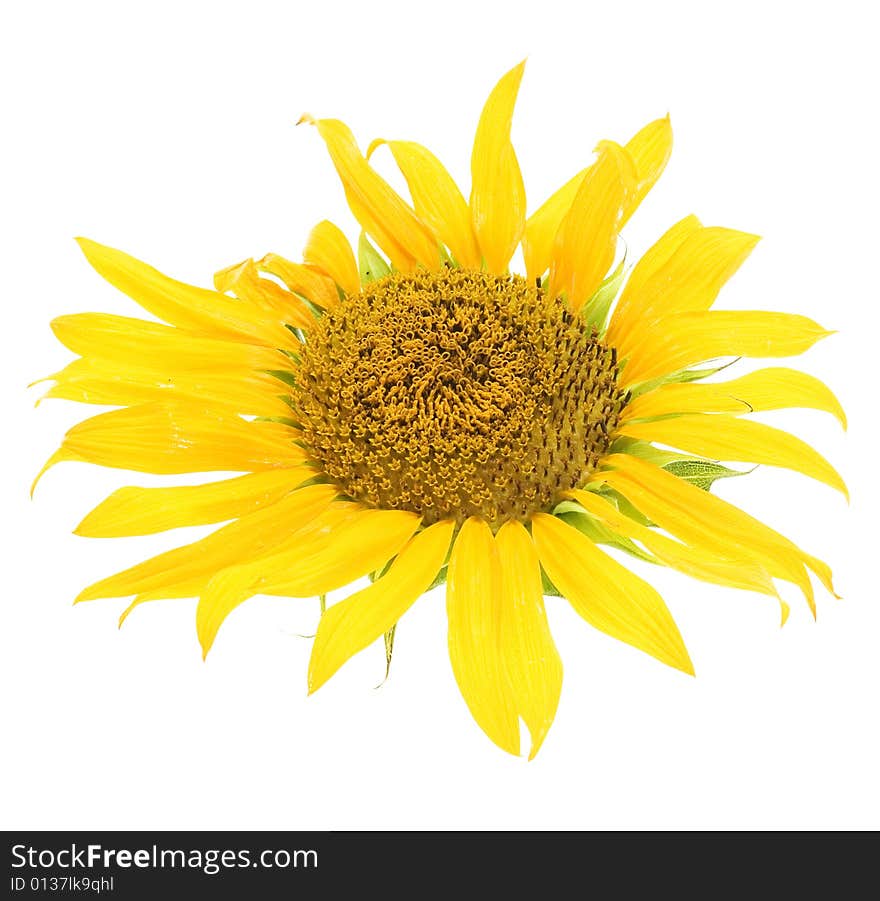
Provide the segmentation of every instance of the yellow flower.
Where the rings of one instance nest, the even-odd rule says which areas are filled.
[[[180,283],[119,251],[83,239],[79,242],[92,267],[162,323],[105,314],[64,315],[52,323],[56,336],[79,357],[56,374],[48,396],[117,407],[74,426],[46,465],[72,460],[149,473],[235,472],[245,474],[195,486],[121,488],[86,516],[75,531],[89,537],[141,535],[185,526],[227,523],[199,541],[169,551],[85,588],[77,599],[133,597],[124,614],[153,599],[197,597],[197,636],[206,655],[229,611],[256,594],[321,598],[322,614],[309,665],[309,690],[316,691],[353,655],[384,636],[389,659],[396,623],[431,586],[445,581],[450,659],[458,686],[478,725],[504,751],[520,753],[520,719],[528,727],[533,757],[553,723],[563,671],[545,616],[544,596],[563,596],[590,625],[688,674],[694,670],[679,631],[659,593],[605,552],[601,544],[703,580],[779,597],[774,579],[795,583],[815,611],[810,571],[833,593],[829,568],[780,534],[709,492],[714,479],[740,474],[713,461],[751,462],[794,469],[846,492],[842,479],[827,461],[799,439],[743,415],[786,407],[812,407],[846,419],[831,391],[816,379],[790,368],[762,368],[730,381],[703,381],[719,368],[693,368],[713,359],[799,355],[829,333],[806,317],[776,312],[711,310],[719,291],[756,245],[756,236],[684,218],[665,233],[627,274],[615,261],[620,230],[659,177],[672,150],[669,118],[652,121],[625,144],[601,141],[594,160],[527,217],[523,180],[509,134],[523,64],[501,78],[482,110],[473,147],[469,200],[430,150],[410,141],[375,140],[365,156],[342,121],[304,117],[325,144],[361,233],[357,257],[339,228],[325,220],[311,231],[300,263],[271,254],[217,272],[213,290]],[[370,156],[390,152],[409,188],[411,203],[402,198],[373,169]],[[324,595],[367,576],[371,582],[324,611]],[[508,273],[516,249],[522,249],[525,275]]]

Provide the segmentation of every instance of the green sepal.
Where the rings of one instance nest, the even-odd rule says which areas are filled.
[[[744,475],[753,470],[745,471],[734,470],[716,463],[697,459],[687,459],[668,463],[663,468],[674,475],[706,491],[710,491],[713,484],[717,479],[735,477]]]
[[[625,275],[625,256],[611,275],[604,280],[589,301],[585,304],[582,315],[586,327],[595,327],[601,336],[607,329],[607,321],[611,306],[618,294]]]
[[[269,375],[292,387],[296,387],[296,381],[295,374],[288,370],[265,370],[264,372]]]
[[[581,509],[562,513],[559,517],[562,521],[575,528],[595,543],[610,546],[621,550],[637,558],[654,563],[658,562],[654,556],[641,549],[632,540],[617,534]]]
[[[391,271],[390,266],[371,243],[364,232],[361,232],[358,243],[358,266],[361,284],[366,284],[388,275]]]
[[[685,383],[696,381],[712,376],[737,362],[740,358],[738,357],[716,367],[701,369],[688,369],[653,379],[637,385],[630,389],[630,397],[634,398],[652,391],[666,384]]]
[[[612,454],[620,453],[637,458],[661,467],[665,466],[673,462],[691,459],[685,455],[661,449],[646,441],[627,437],[619,437],[613,442],[607,453]]]
[[[283,348],[279,348],[279,351],[292,360],[298,364],[301,363],[301,356],[297,352],[287,349]]]
[[[258,422],[272,422],[277,423],[295,428],[302,431],[302,424],[290,417],[276,416],[256,416],[253,421]]]
[[[302,343],[306,343],[306,339],[305,334],[301,328],[292,325],[287,322],[284,327],[289,331]],[[280,348],[279,349],[286,353],[290,352]]]
[[[390,668],[392,657],[397,624],[395,623],[384,635],[384,641],[386,664],[386,669],[383,682],[387,680],[390,672]]]
[[[447,578],[448,563],[445,563],[440,569],[437,575],[428,588],[427,592],[445,583]]]
[[[547,575],[542,565],[540,569],[542,585],[542,594],[545,596],[564,597],[560,591],[555,587]]]

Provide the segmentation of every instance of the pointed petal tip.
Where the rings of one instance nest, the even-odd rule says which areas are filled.
[[[316,125],[317,121],[315,117],[308,112],[302,114],[295,124],[298,126],[302,124]]]
[[[365,154],[365,158],[369,161],[372,155],[376,149],[383,145],[388,143],[386,139],[382,138],[376,138],[370,142]]]
[[[790,613],[790,606],[784,601],[780,599],[780,613],[781,615],[780,628],[784,627],[788,620]]]

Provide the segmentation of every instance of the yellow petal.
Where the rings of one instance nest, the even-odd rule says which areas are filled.
[[[637,324],[640,312],[641,299],[667,263],[689,235],[702,228],[700,221],[694,215],[689,215],[671,227],[637,262],[629,276],[612,314],[606,334],[607,341],[615,346],[619,344],[627,333]]]
[[[472,186],[470,198],[470,206],[474,230],[488,271],[498,274],[506,274],[513,253],[523,234],[525,223],[526,201],[524,183],[510,137],[514,107],[525,64],[524,60],[503,76],[492,91],[482,110],[474,141],[471,162]]]
[[[285,417],[290,415],[290,408],[281,397],[287,391],[277,378],[266,373],[229,367],[214,371],[173,371],[173,361],[169,360],[164,367],[151,363],[147,358],[123,365],[111,360],[90,357],[75,359],[63,369],[48,378],[57,382],[45,392],[44,398],[57,398],[102,405],[130,406],[174,399],[210,404],[216,408],[225,408],[229,413],[268,417]]]
[[[416,214],[433,232],[437,239],[448,247],[454,259],[463,267],[479,269],[481,264],[481,256],[472,225],[470,211],[463,195],[453,179],[440,161],[430,150],[415,142],[377,140],[371,146],[371,150],[382,144],[387,144],[408,185]]]
[[[323,220],[312,229],[303,253],[304,262],[317,267],[329,276],[348,294],[354,295],[360,291],[360,281],[357,264],[349,241],[338,227],[328,220]]]
[[[539,513],[532,518],[532,532],[542,566],[555,586],[585,620],[596,628],[649,654],[664,663],[693,675],[693,667],[678,629],[662,598],[652,587],[598,549],[590,539],[559,519],[548,514]]]
[[[635,184],[635,172],[632,160],[622,148],[612,142],[603,142],[596,162],[586,174],[557,234],[550,271],[549,291],[551,295],[566,294],[570,308],[576,312],[593,295],[612,264],[615,256],[622,209]]]
[[[112,537],[144,535],[181,527],[207,524],[238,518],[275,503],[316,473],[312,468],[301,467],[291,469],[253,473],[231,479],[194,486],[159,487],[155,488],[129,487],[120,488],[90,512],[75,529],[75,534],[87,537]]]
[[[743,556],[738,558],[733,547],[724,558],[704,548],[698,548],[672,540],[622,514],[613,504],[591,491],[573,490],[568,492],[588,513],[599,518],[610,529],[618,535],[638,541],[666,565],[701,580],[716,584],[767,594],[778,598],[778,594],[769,575],[764,568]]]
[[[204,656],[208,653],[223,622],[230,612],[251,596],[261,594],[303,597],[325,594],[381,568],[403,548],[418,528],[420,516],[404,511],[365,510],[312,540],[220,572],[213,577],[200,598],[196,615],[197,632]]]
[[[316,126],[326,145],[343,185],[349,206],[358,222],[388,256],[396,269],[409,272],[418,263],[435,270],[439,264],[439,250],[433,236],[402,198],[375,172],[361,153],[349,128],[342,122],[332,119],[311,120],[307,117],[303,119]]]
[[[830,463],[807,444],[789,433],[762,423],[742,419],[726,414],[690,414],[677,417],[642,423],[629,423],[620,428],[619,435],[665,444],[702,457],[740,462],[749,462],[789,468],[834,487],[848,497],[847,489],[842,479]]]
[[[554,719],[562,687],[562,663],[552,638],[544,609],[539,561],[534,545],[524,525],[512,519],[504,524],[497,533],[496,541],[501,569],[501,639],[507,671],[517,711],[528,727],[531,739],[530,760],[536,755]]]
[[[53,333],[64,346],[78,354],[114,363],[123,369],[132,365],[138,368],[153,368],[165,372],[243,370],[265,370],[282,367],[290,359],[274,348],[197,335],[182,329],[138,319],[98,313],[84,313],[60,316],[51,322]]]
[[[286,426],[268,422],[249,422],[233,415],[181,400],[172,402],[144,404],[103,413],[79,423],[69,430],[62,442],[62,450],[71,454],[73,458],[108,467],[163,474],[210,471],[248,471],[298,466],[306,459],[305,451],[292,443],[298,433]]]
[[[674,314],[709,310],[723,286],[747,258],[760,239],[755,235],[719,227],[704,227],[691,232],[657,274],[641,287],[639,295],[631,304],[631,315],[627,331],[616,336],[618,351],[622,359],[644,341],[648,346],[656,340],[662,341],[663,333],[656,328],[657,323]]]
[[[242,520],[244,525],[235,530],[239,523],[232,523],[224,528],[232,530],[224,537],[233,538],[245,529],[247,546],[251,554],[227,554],[225,564],[219,557],[214,569],[200,569],[187,577],[187,571],[172,570],[169,577],[159,582],[157,587],[151,587],[139,592],[130,606],[123,614],[122,620],[137,606],[143,603],[164,599],[197,597],[203,593],[216,574],[225,569],[233,569],[246,564],[258,564],[259,560],[284,550],[296,547],[308,549],[325,540],[325,536],[342,524],[363,514],[364,509],[361,505],[336,498],[305,522],[298,518],[290,520],[290,529],[283,527],[289,512],[283,506],[279,508],[281,516],[277,518],[282,531],[264,529],[262,524],[247,517]],[[174,578],[179,571],[182,575],[179,581]],[[252,533],[256,536],[252,539],[248,537]]]
[[[620,493],[661,528],[691,545],[713,551],[721,556],[744,553],[764,567],[771,576],[787,580],[801,588],[811,608],[815,610],[812,588],[804,564],[818,572],[811,559],[788,539],[738,508],[654,465],[625,454],[612,454],[603,461],[614,470],[594,473],[589,480],[604,483]]]
[[[522,241],[523,252],[528,280],[532,282],[542,277],[549,267],[551,262],[556,235],[563,220],[570,209],[584,178],[591,167],[586,167],[562,186],[540,207],[526,220]]]
[[[670,383],[635,398],[623,411],[622,422],[675,414],[706,412],[732,413],[738,414],[787,408],[811,408],[831,413],[846,428],[846,416],[838,400],[826,385],[818,379],[800,371],[782,367],[773,367],[758,370],[731,381],[712,383]]]
[[[286,324],[305,330],[314,325],[315,317],[313,313],[300,297],[269,279],[261,276],[257,266],[251,258],[219,271],[213,276],[216,290],[222,292],[232,292],[236,297],[279,315]]]
[[[526,220],[522,243],[528,279],[532,281],[543,276],[550,265],[555,239],[561,223],[568,212],[584,179],[591,167],[586,167],[562,186]],[[671,152],[672,134],[668,116],[648,124],[624,146],[632,158],[635,170],[636,182],[624,208],[620,225],[625,223],[662,173]]]
[[[516,705],[504,658],[506,649],[502,643],[502,577],[498,550],[489,526],[479,517],[470,517],[463,525],[453,547],[448,569],[447,590],[448,645],[452,669],[462,695],[475,720],[491,740],[505,751],[518,756],[520,750],[519,724]]]
[[[764,311],[710,311],[674,314],[657,322],[651,339],[634,350],[621,373],[621,385],[625,387],[678,371],[691,365],[719,357],[731,356],[760,357],[781,357],[798,355],[811,347],[819,340],[832,334],[807,317],[794,314]]]
[[[268,254],[256,264],[259,268],[281,279],[291,291],[305,298],[321,308],[328,309],[335,308],[340,301],[336,285],[332,279],[305,265],[289,261],[276,254]]]
[[[294,491],[278,501],[219,529],[199,541],[168,551],[102,580],[83,590],[76,600],[83,601],[101,598],[120,597],[158,591],[164,587],[193,582],[197,584],[219,570],[250,559],[278,544],[312,520],[332,502],[337,490],[330,485],[312,485]]]
[[[621,227],[625,224],[657,181],[665,168],[672,151],[672,130],[669,115],[650,123],[640,130],[625,146],[635,164],[637,176],[637,186],[628,198],[622,216]]]
[[[327,609],[321,618],[310,659],[308,682],[310,693],[316,691],[351,657],[368,646],[392,628],[418,598],[429,588],[446,559],[454,528],[454,521],[443,521],[434,524],[410,539],[386,574],[369,586]]]
[[[278,316],[274,317],[248,303],[230,298],[218,292],[189,285],[170,278],[144,263],[122,252],[80,237],[78,242],[88,261],[102,277],[157,317],[173,325],[212,336],[222,337],[232,341],[241,341],[278,347],[290,347],[295,340]]]

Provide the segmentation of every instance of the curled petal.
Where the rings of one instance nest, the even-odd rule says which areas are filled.
[[[315,125],[324,141],[344,188],[349,206],[358,222],[388,256],[396,268],[402,271],[412,271],[418,263],[435,270],[439,264],[439,250],[431,233],[398,194],[371,167],[359,149],[349,128],[339,120],[329,119],[314,120],[304,116],[303,120]]]
[[[314,266],[326,273],[347,294],[357,294],[360,289],[360,281],[357,264],[350,244],[341,230],[329,220],[323,220],[312,229],[303,253],[304,262]]]

